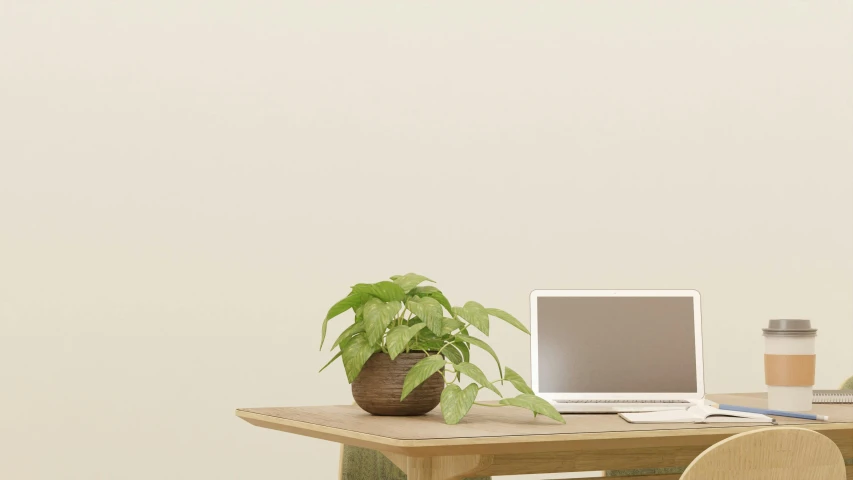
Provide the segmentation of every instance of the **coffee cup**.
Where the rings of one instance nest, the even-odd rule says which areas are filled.
[[[807,411],[812,409],[813,388],[815,381],[816,356],[815,351],[816,329],[812,328],[810,320],[800,319],[774,319],[769,322],[768,328],[763,329],[765,340],[765,353],[764,357],[765,377],[768,393],[768,408],[773,410],[792,411]]]

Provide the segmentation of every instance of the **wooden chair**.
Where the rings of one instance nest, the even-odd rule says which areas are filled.
[[[833,441],[824,435],[807,429],[787,427],[771,427],[745,432],[728,438],[710,447],[693,460],[682,475],[681,480],[846,480],[846,467],[841,452]]]
[[[685,467],[672,467],[668,468],[646,469],[624,470],[613,470],[604,472],[606,477],[644,476],[657,475],[674,475],[682,473],[685,471]],[[850,377],[839,386],[840,389],[848,389],[853,390],[853,377]],[[853,465],[853,459],[847,459],[848,464]]]

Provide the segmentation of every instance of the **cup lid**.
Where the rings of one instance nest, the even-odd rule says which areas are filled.
[[[763,328],[764,336],[816,336],[817,329],[812,328],[810,320],[806,319],[770,319],[768,328]]]

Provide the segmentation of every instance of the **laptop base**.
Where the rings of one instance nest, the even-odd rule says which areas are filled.
[[[694,404],[689,402],[679,403],[592,403],[584,402],[580,403],[570,402],[552,402],[552,404],[559,413],[623,413],[648,412],[674,410],[685,410]]]

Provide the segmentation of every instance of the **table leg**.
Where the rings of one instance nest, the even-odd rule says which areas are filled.
[[[408,480],[438,480],[433,478],[432,457],[407,457],[407,467],[406,469]]]
[[[492,463],[492,457],[487,455],[470,455],[427,457],[413,457],[391,452],[383,452],[391,461],[407,474],[409,480],[459,480],[477,476],[477,473],[487,468]]]

